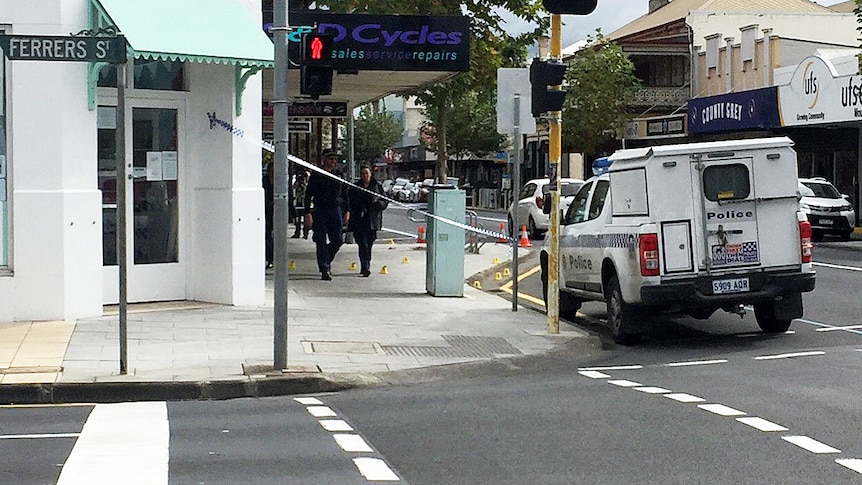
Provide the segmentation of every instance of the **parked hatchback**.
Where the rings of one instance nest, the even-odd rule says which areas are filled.
[[[800,207],[807,214],[812,230],[812,237],[815,241],[819,241],[827,234],[839,236],[843,240],[849,240],[856,222],[855,212],[847,195],[841,194],[833,185],[823,178],[799,178]]]
[[[508,212],[508,224],[510,236],[516,236],[520,228],[513,228],[515,210],[517,206],[518,222],[519,226],[526,226],[530,239],[539,239],[549,228],[549,215],[543,211],[545,203],[545,196],[549,191],[549,178],[531,180],[524,184],[518,196],[518,200],[511,205]],[[583,185],[583,180],[570,178],[560,178],[560,186],[575,184]],[[568,192],[564,189],[563,194]]]

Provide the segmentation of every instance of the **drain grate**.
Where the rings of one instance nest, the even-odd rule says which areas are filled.
[[[501,337],[484,337],[476,336],[444,335],[442,336],[449,346],[426,346],[382,345],[381,349],[388,355],[402,356],[429,357],[487,358],[497,355],[519,355],[523,353]]]

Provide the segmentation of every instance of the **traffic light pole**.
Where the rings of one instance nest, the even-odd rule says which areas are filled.
[[[550,117],[549,130],[549,165],[551,180],[555,187],[551,191],[551,209],[549,225],[549,238],[550,248],[548,260],[548,287],[547,296],[548,334],[558,334],[560,330],[559,321],[559,275],[558,258],[559,252],[560,196],[560,186],[559,167],[561,159],[561,111],[554,111],[549,113]],[[551,59],[559,61],[561,57],[561,14],[551,14],[551,24],[550,53]],[[550,89],[559,90],[561,86],[555,86]]]
[[[289,255],[287,245],[289,169],[288,164],[289,137],[288,128],[288,40],[287,36],[289,28],[287,0],[274,0],[274,25],[272,29],[274,46],[273,126],[274,157],[273,204],[274,279],[273,284],[274,361],[273,366],[276,371],[287,368],[288,272],[287,263]]]

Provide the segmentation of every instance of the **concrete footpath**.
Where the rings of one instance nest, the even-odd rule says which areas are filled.
[[[288,332],[288,369],[273,369],[272,269],[267,270],[267,302],[259,306],[229,306],[197,302],[176,302],[130,305],[128,319],[128,373],[120,375],[117,307],[106,307],[104,316],[77,320],[0,323],[0,403],[112,402],[134,400],[217,399],[333,391],[357,386],[430,380],[465,371],[464,366],[505,365],[508,360],[543,354],[561,345],[597,346],[597,339],[563,322],[559,335],[548,334],[546,314],[522,307],[513,313],[511,301],[492,293],[511,279],[503,273],[512,258],[510,246],[487,242],[477,254],[466,253],[464,297],[432,297],[426,293],[425,246],[404,240],[399,243],[379,239],[374,248],[371,277],[360,277],[356,245],[344,245],[333,263],[333,281],[320,281],[311,240],[289,239]],[[522,272],[537,264],[536,254],[521,248]]]

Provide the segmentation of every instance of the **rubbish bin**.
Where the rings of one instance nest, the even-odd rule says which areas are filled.
[[[465,229],[437,219],[428,217],[426,264],[426,291],[433,296],[463,296],[464,276],[464,257]],[[465,191],[448,186],[434,186],[428,196],[428,212],[433,215],[463,224],[465,219],[466,204]]]

